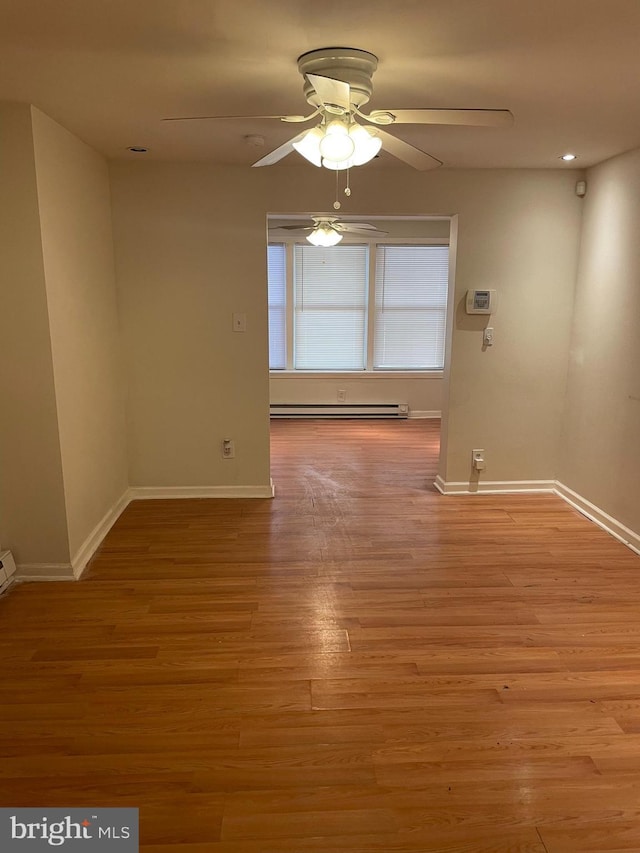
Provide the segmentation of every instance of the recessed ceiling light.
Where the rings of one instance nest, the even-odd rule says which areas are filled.
[[[560,156],[563,161],[572,161],[576,159],[577,159],[577,155],[576,155],[572,153],[566,153]]]
[[[132,146],[127,148],[128,151],[135,153],[145,153],[149,150],[145,147],[139,146]]]

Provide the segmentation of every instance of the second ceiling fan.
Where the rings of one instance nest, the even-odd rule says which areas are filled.
[[[270,232],[283,231],[292,232],[306,235],[306,240],[316,246],[327,247],[335,245],[341,241],[344,234],[352,234],[370,237],[377,235],[383,235],[388,233],[369,223],[345,221],[331,216],[311,216],[313,225],[307,226],[302,224],[276,225],[270,228]]]

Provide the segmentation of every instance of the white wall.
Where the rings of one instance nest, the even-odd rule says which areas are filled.
[[[262,484],[268,479],[268,377],[265,249],[267,213],[328,212],[333,200],[333,176],[304,166],[251,169],[135,162],[111,164],[116,256],[130,393],[129,426],[130,466],[133,485]],[[576,171],[445,171],[418,173],[406,168],[360,170],[347,213],[360,216],[457,215],[458,246],[447,449],[441,473],[450,482],[470,479],[470,449],[481,445],[487,451],[487,480],[554,479],[557,467],[582,202],[574,194]],[[495,346],[483,352],[481,341],[486,318],[465,316],[462,297],[470,287],[496,287],[501,300],[494,318]],[[219,443],[224,436],[236,439],[237,460],[221,461]],[[248,330],[244,335],[231,332],[231,312],[247,312]]]
[[[53,374],[37,194],[30,107],[22,104],[0,104],[0,231],[2,247],[0,254],[0,316],[2,323],[0,370],[0,540],[20,564],[69,564],[69,555]]]
[[[279,374],[272,372],[270,379],[270,403],[299,404],[337,404],[339,390],[345,390],[347,404],[366,403],[408,403],[411,417],[437,417],[442,407],[442,373],[418,376],[386,374],[343,374],[339,376],[307,376],[295,373]]]
[[[622,155],[589,170],[571,348],[563,450],[559,467],[559,478],[562,483],[640,536],[640,251],[640,149]]]
[[[125,493],[128,483],[125,424],[125,397],[118,328],[108,172],[105,159],[37,109],[32,109],[36,175],[55,387],[70,552],[73,560],[91,533]]]

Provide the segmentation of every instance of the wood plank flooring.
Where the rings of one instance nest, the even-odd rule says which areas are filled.
[[[441,497],[434,489],[439,427],[434,421],[278,421],[272,424],[274,500],[136,501],[126,509],[79,583],[23,584],[1,599],[0,804],[7,806],[139,806],[144,853],[575,853],[640,852],[640,558],[552,495]]]

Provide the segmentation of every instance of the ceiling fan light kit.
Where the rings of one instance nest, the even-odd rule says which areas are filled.
[[[342,170],[367,163],[377,155],[382,145],[381,141],[364,127],[354,122],[343,119],[333,119],[329,123],[310,129],[301,140],[292,143],[294,149],[302,156],[317,167],[323,166],[331,170]]]
[[[337,245],[343,239],[343,235],[338,232],[330,223],[320,222],[313,231],[306,236],[306,240],[313,245],[317,247],[329,247]]]

